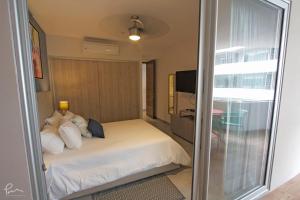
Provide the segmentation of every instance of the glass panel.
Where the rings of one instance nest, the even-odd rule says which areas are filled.
[[[278,62],[281,32],[281,24],[283,11],[279,8],[260,0],[220,0],[219,2],[216,52],[215,56],[214,79],[212,121],[211,159],[209,187],[209,200],[235,199],[248,192],[261,186],[265,185],[266,167],[273,112],[273,108]]]

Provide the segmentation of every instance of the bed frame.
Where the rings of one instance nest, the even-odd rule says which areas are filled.
[[[93,194],[94,193],[103,191],[109,189],[119,186],[136,181],[142,179],[156,175],[171,171],[177,169],[179,169],[181,166],[177,164],[171,164],[160,167],[155,168],[142,172],[124,177],[114,181],[98,186],[87,189],[77,192],[71,194],[61,199],[64,200],[69,200],[87,195]]]

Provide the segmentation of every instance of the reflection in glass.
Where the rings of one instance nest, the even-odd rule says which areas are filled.
[[[209,200],[234,199],[260,186],[264,185],[266,168],[267,156],[273,111],[273,106],[278,62],[282,15],[282,10],[272,5],[259,0],[220,0],[218,14],[218,26],[214,73],[213,106],[212,114],[211,153],[211,157],[209,195]]]

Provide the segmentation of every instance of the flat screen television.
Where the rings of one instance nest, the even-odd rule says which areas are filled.
[[[196,83],[196,70],[190,70],[188,71],[177,71],[176,74],[176,91],[181,92],[191,93],[195,93]]]

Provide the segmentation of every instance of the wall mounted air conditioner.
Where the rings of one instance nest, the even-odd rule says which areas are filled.
[[[94,40],[94,41],[90,39],[88,40],[85,39],[82,44],[82,49],[83,53],[95,54],[104,55],[119,55],[120,51],[119,49],[119,45],[115,44],[110,44],[106,42],[102,42],[105,40]]]

